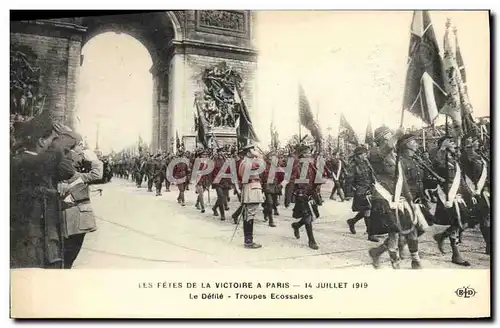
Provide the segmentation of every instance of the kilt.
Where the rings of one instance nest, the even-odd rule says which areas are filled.
[[[387,200],[386,200],[375,192],[374,196],[371,198],[372,208],[367,231],[369,235],[378,235],[393,232],[398,233],[411,232],[416,227],[413,218],[412,220],[413,213],[411,209],[398,209],[398,218],[396,215],[395,209],[391,209]]]
[[[485,196],[482,192],[481,197],[477,196],[477,204],[473,205],[470,210],[470,214],[469,221],[468,225],[472,227],[478,224],[482,225],[486,227],[490,227],[491,222],[491,210],[489,205],[485,198]]]
[[[440,198],[438,198],[436,206],[436,211],[434,217],[434,223],[438,225],[442,225],[458,227],[461,229],[465,229],[469,225],[470,217],[470,212],[465,203],[466,202],[460,201],[457,202],[458,210],[455,204],[450,208],[446,208],[444,204]]]
[[[356,212],[367,211],[371,209],[370,194],[370,189],[366,188],[358,188],[355,192],[353,196],[352,209],[353,212]]]

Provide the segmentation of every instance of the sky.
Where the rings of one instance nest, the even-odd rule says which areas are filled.
[[[384,124],[393,127],[399,126],[410,34],[412,12],[286,11],[259,11],[257,15],[257,24],[254,29],[259,53],[256,103],[250,115],[264,148],[269,142],[269,123],[273,118],[282,142],[298,131],[298,83],[302,84],[313,110],[325,135],[338,132],[339,114],[343,113],[358,134],[363,136],[369,119],[374,127]],[[104,33],[90,40],[83,49],[84,61],[80,74],[78,105],[81,131],[94,148],[97,122],[99,122],[99,146],[103,151],[117,150],[136,143],[139,135],[148,143],[151,138],[152,78],[148,71],[152,63],[148,52],[138,41],[125,34]],[[488,17],[486,12],[442,12],[430,11],[431,19],[441,51],[447,17],[457,27],[460,46],[466,67],[470,99],[476,116],[489,116],[489,42]],[[404,118],[404,126],[422,126],[418,119],[406,114]]]

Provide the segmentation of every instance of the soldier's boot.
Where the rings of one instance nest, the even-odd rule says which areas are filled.
[[[389,251],[390,261],[391,259],[391,264],[393,269],[400,269],[400,262],[398,253],[394,251]]]
[[[200,204],[199,206],[200,200],[200,198],[198,194],[197,200],[195,206],[195,208],[199,210],[200,208]]]
[[[219,205],[219,209],[221,217],[220,218],[221,221],[225,221],[225,209],[223,205],[221,205],[223,204]]]
[[[374,235],[368,235],[368,240],[374,242],[378,242],[380,241],[379,238]],[[367,229],[367,232],[371,231],[370,230],[369,228],[370,222],[369,218],[365,217],[364,218],[365,225]]]
[[[311,249],[318,250],[319,248],[315,240],[313,232],[312,223],[305,223],[305,227],[308,238],[308,244]]]
[[[148,188],[148,192],[152,192],[153,182],[148,176],[148,184],[147,182]]]
[[[456,242],[458,246],[459,245],[462,244],[462,237],[463,231],[459,231],[458,234],[458,238]]]
[[[157,188],[156,191],[156,196],[161,196],[162,195],[161,190],[161,188]]]
[[[490,232],[490,228],[482,225],[481,224],[480,228],[483,238],[486,244],[486,247],[485,254],[490,255],[491,251],[490,246],[491,248]]]
[[[304,221],[302,218],[300,221],[292,223],[291,226],[294,232],[294,235],[296,239],[300,239],[300,229],[303,224],[304,226]]]
[[[402,260],[404,260],[407,258],[407,254],[405,250],[406,243],[406,239],[404,236],[400,235],[398,241],[399,258]]]
[[[272,227],[276,227],[276,226],[275,222],[273,218],[272,212],[270,209],[268,213],[269,222],[269,226]]]
[[[346,221],[348,225],[349,229],[352,234],[356,234],[356,232],[355,225],[357,221],[356,218],[351,218]]]
[[[253,242],[253,227],[254,221],[253,219],[251,220],[244,220],[243,224],[244,234],[244,244],[245,248],[254,249],[260,248],[263,246],[261,245]]]
[[[275,216],[279,216],[279,212],[278,211],[277,206],[275,206],[273,207],[274,213]]]
[[[411,260],[412,258],[411,264],[411,268],[414,269],[422,269],[421,263],[418,251],[414,252],[411,252]]]
[[[458,247],[457,240],[454,238],[450,237],[450,241],[452,250],[452,263],[462,266],[466,266],[467,267],[471,266],[470,262],[469,262],[463,258],[460,252]]]
[[[444,254],[445,253],[444,248],[444,242],[447,237],[449,237],[450,233],[449,232],[450,228],[449,228],[444,231],[440,233],[435,234],[433,237],[437,244],[439,251]]]
[[[372,259],[372,265],[375,269],[379,269],[380,267],[380,259],[381,255],[387,251],[387,247],[385,243],[373,248],[372,247],[369,251],[369,254]]]
[[[184,190],[181,194],[181,206],[185,206],[185,197]]]
[[[217,209],[218,208],[218,204],[216,201],[216,204],[212,207],[213,215],[213,216],[217,216],[215,217],[219,216]]]

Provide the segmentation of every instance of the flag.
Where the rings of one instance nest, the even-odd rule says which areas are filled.
[[[463,133],[475,133],[478,137],[480,134],[480,129],[475,122],[472,113],[472,107],[469,100],[467,84],[465,67],[463,59],[458,42],[457,30],[455,27],[453,31],[455,39],[455,53],[457,66],[460,73],[459,78],[460,76],[459,93],[460,91],[461,115],[462,121],[461,126]]]
[[[204,115],[197,100],[195,100],[195,104],[197,112],[197,120],[195,117],[195,123],[197,134],[198,141],[202,144],[204,148],[208,148],[208,142],[207,138],[208,128],[208,124]]]
[[[365,137],[365,144],[372,146],[374,142],[374,137],[372,128],[371,124],[371,120],[369,120],[368,123],[366,130]]]
[[[359,145],[359,141],[357,136],[350,124],[348,122],[343,114],[341,114],[340,120],[339,133],[339,137],[340,137],[347,142],[355,145]]]
[[[462,106],[460,89],[461,85],[461,76],[456,57],[456,51],[453,40],[451,39],[450,32],[450,22],[448,18],[446,24],[446,28],[443,41],[444,53],[443,63],[445,72],[445,86],[448,97],[442,110],[442,113],[450,117],[452,121],[451,127],[457,137],[458,136],[462,135]]]
[[[321,142],[322,136],[319,126],[315,120],[308,100],[305,94],[303,87],[299,84],[299,116],[300,124],[306,128],[310,131],[312,136],[316,142]]]
[[[252,124],[248,110],[244,101],[241,97],[239,91],[235,86],[234,93],[234,102],[239,110],[239,115],[236,121],[237,132],[237,136],[238,140],[242,146],[246,145],[249,139],[255,142],[260,142],[255,131]]]
[[[419,117],[428,124],[432,124],[438,115],[446,100],[447,96],[444,85],[443,65],[439,53],[439,49],[428,11],[414,11],[411,29],[410,42],[408,57],[408,62],[403,103],[403,109],[408,111]]]

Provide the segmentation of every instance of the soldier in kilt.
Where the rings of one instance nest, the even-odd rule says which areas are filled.
[[[369,233],[370,231],[369,226],[370,222],[369,220],[371,207],[371,203],[370,199],[372,191],[371,191],[374,181],[371,169],[367,161],[367,154],[368,150],[363,146],[358,146],[354,151],[354,156],[351,163],[351,170],[353,178],[353,188],[354,192],[352,206],[352,211],[357,213],[355,217],[347,220],[347,223],[352,234],[356,234],[355,224],[360,220],[364,219],[368,234],[368,240],[378,243],[379,239],[374,235]]]
[[[489,162],[478,153],[479,145],[479,140],[474,134],[467,134],[462,139],[462,147],[461,166],[464,171],[464,176],[467,187],[474,196],[470,205],[471,211],[471,219],[470,226],[474,226],[478,223],[484,240],[486,244],[486,254],[490,255],[491,249],[491,211],[490,204],[488,168]]]
[[[371,200],[372,204],[370,216],[370,226],[371,234],[377,234],[388,233],[388,236],[382,245],[369,250],[369,254],[372,259],[372,263],[375,268],[380,268],[380,256],[388,250],[393,269],[400,269],[400,258],[398,250],[403,245],[400,241],[400,235],[406,236],[412,233],[415,228],[415,223],[413,219],[412,198],[402,170],[401,163],[396,163],[395,142],[395,137],[392,131],[386,125],[376,129],[374,133],[374,140],[377,146],[370,154],[370,163],[374,176],[375,181]],[[411,266],[415,269],[420,268],[417,251]],[[395,184],[399,190],[399,195],[394,189]],[[396,168],[399,172],[396,176]]]
[[[189,166],[189,162],[184,152],[181,149],[177,155],[177,160],[183,160],[178,162],[173,169],[173,178],[180,181],[176,183],[179,191],[179,194],[177,198],[177,202],[182,206],[185,206],[185,194],[186,186],[188,185],[190,170]]]
[[[282,179],[281,182],[275,173],[269,183],[269,175],[271,168],[272,162],[271,164],[272,158],[275,154],[274,152],[271,152],[266,155],[265,159],[266,163],[266,168],[261,175],[262,185],[262,189],[264,193],[265,200],[263,204],[264,208],[263,210],[264,214],[264,220],[268,221],[270,227],[276,227],[273,216],[274,204],[274,200],[279,195]]]
[[[449,238],[452,250],[452,263],[462,266],[470,266],[470,262],[463,258],[459,249],[458,244],[460,233],[467,228],[470,222],[470,210],[467,205],[476,201],[467,186],[463,177],[462,171],[457,158],[457,148],[455,142],[451,136],[445,136],[438,140],[438,150],[436,154],[434,165],[435,170],[441,177],[445,177],[445,182],[440,183],[437,190],[437,201],[435,217],[436,224],[441,225],[450,225],[447,229],[441,233],[436,234],[434,238],[438,244],[439,250],[444,254],[444,242],[446,238]]]
[[[298,239],[300,238],[300,228],[304,225],[308,238],[308,244],[311,249],[318,250],[319,248],[314,236],[312,223],[314,219],[319,217],[318,204],[319,206],[319,198],[317,194],[319,182],[316,179],[316,173],[317,169],[315,163],[308,163],[306,170],[307,170],[306,177],[307,182],[302,182],[299,180],[301,176],[301,164],[297,162],[292,171],[291,180],[294,181],[293,192],[295,196],[295,205],[293,211],[293,217],[300,220],[291,225],[294,232],[294,236]],[[300,158],[311,158],[312,152],[311,147],[304,145],[300,145],[298,151],[299,149]]]

